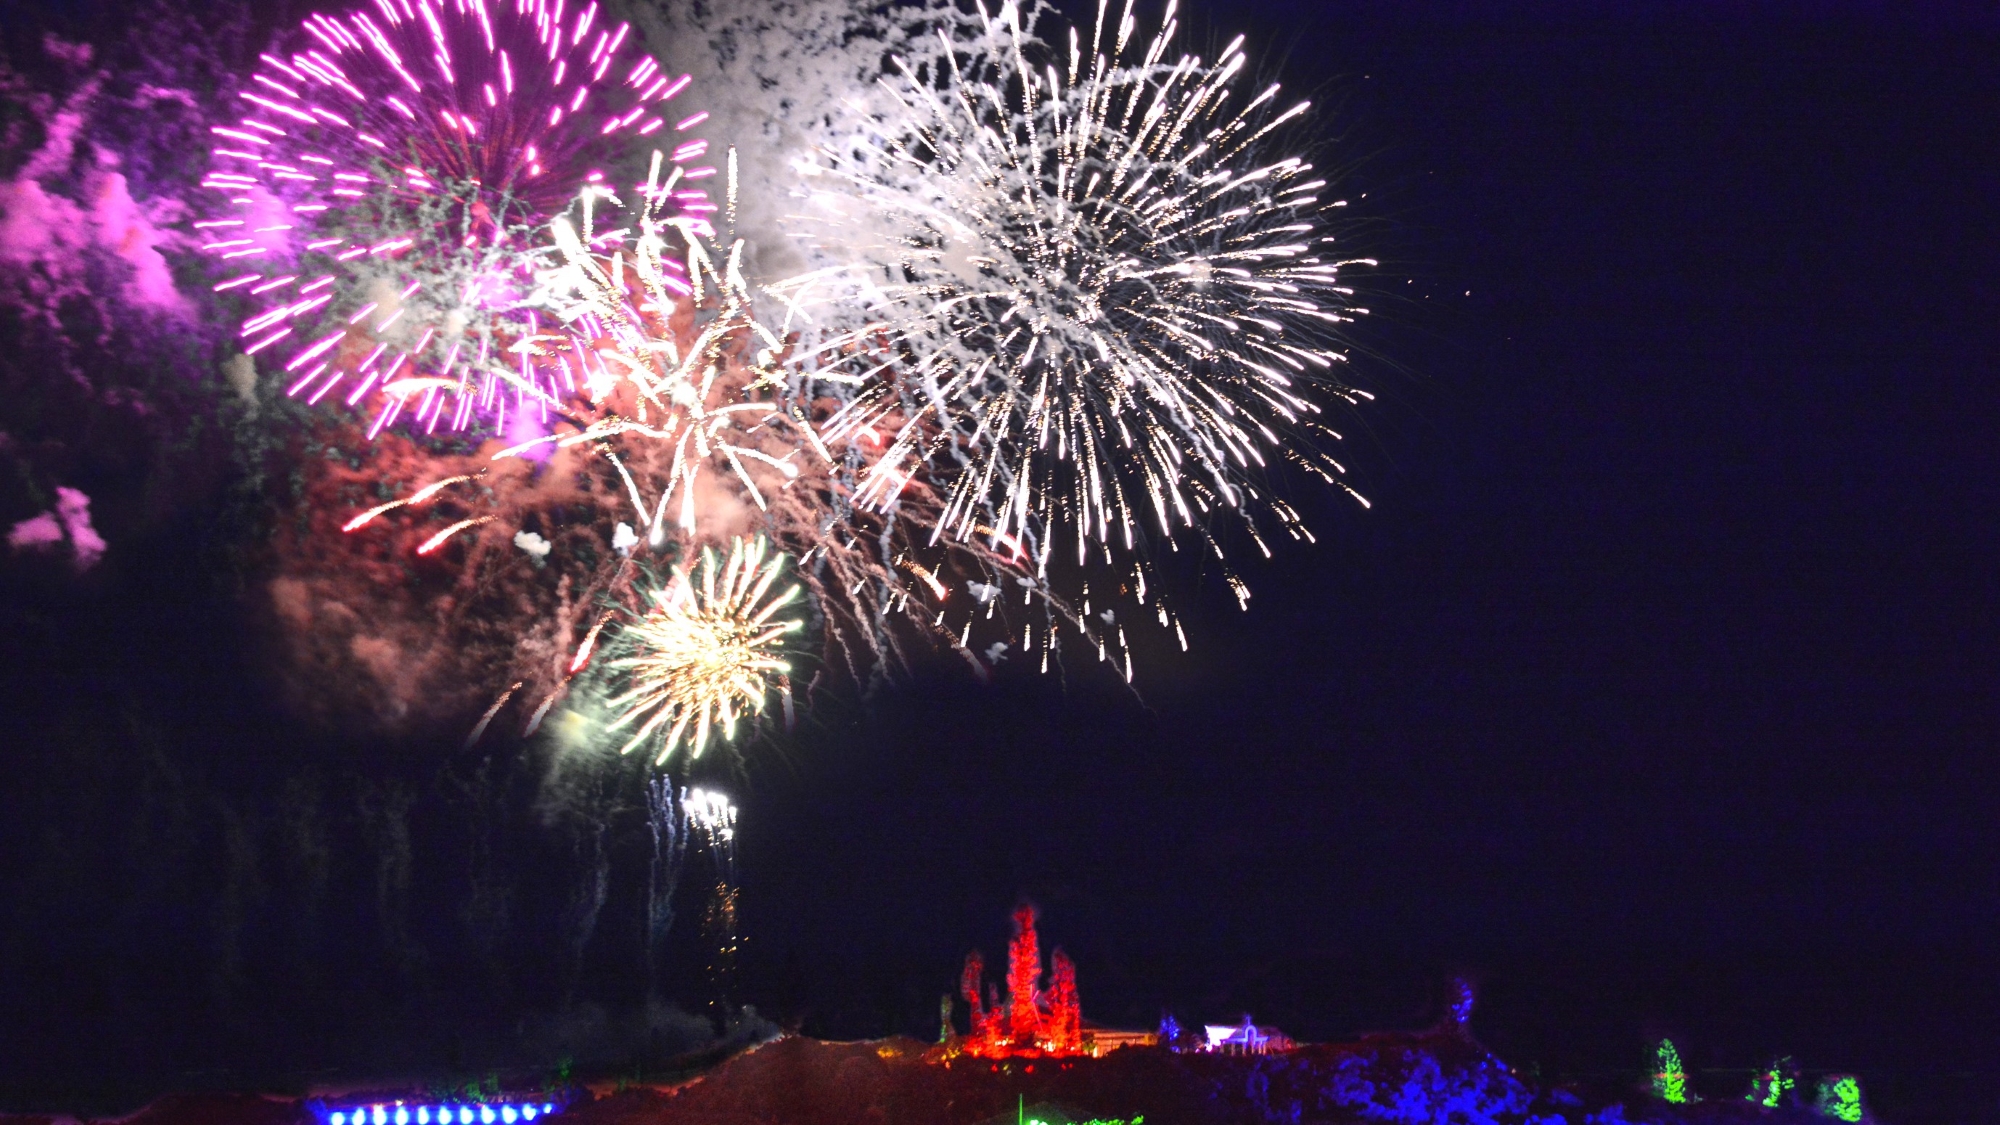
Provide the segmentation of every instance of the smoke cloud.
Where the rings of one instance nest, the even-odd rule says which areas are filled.
[[[90,511],[90,498],[78,489],[58,487],[56,507],[14,525],[8,535],[9,546],[18,553],[57,552],[67,543],[71,552],[73,565],[79,573],[89,570],[100,561],[109,546],[92,525]]]

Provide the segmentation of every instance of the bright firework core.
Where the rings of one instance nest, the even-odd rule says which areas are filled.
[[[750,542],[733,540],[726,563],[711,549],[704,549],[691,575],[677,569],[668,587],[652,594],[653,607],[624,629],[621,640],[630,653],[609,663],[609,668],[630,678],[628,689],[608,702],[620,714],[609,730],[640,724],[620,753],[628,753],[668,728],[655,762],[663,765],[686,738],[691,758],[701,754],[712,732],[725,741],[731,739],[739,716],[760,714],[773,690],[788,694],[790,663],[781,657],[785,638],[803,626],[799,619],[779,617],[777,612],[796,599],[800,591],[794,584],[772,593],[786,561],[761,538]]]
[[[533,264],[516,236],[569,203],[579,189],[617,171],[633,149],[694,128],[708,117],[669,106],[690,80],[665,74],[653,60],[622,57],[630,28],[601,26],[595,3],[566,10],[564,0],[376,0],[373,12],[308,18],[288,60],[271,53],[241,93],[251,112],[235,126],[216,127],[215,166],[203,184],[228,196],[227,217],[200,222],[210,254],[252,268],[215,286],[218,291],[241,288],[265,305],[241,325],[244,351],[280,355],[288,394],[315,403],[331,395],[374,412],[373,434],[405,413],[422,432],[467,430],[482,418],[497,433],[547,425],[546,408],[506,376],[538,384],[543,379],[508,354],[516,339],[533,331],[533,315],[521,309]],[[671,150],[676,165],[702,157],[707,142],[688,138]],[[689,181],[715,174],[713,167],[692,167]]]
[[[717,791],[695,787],[687,792],[683,799],[683,808],[691,824],[702,833],[712,849],[732,845],[738,810],[727,795]]]

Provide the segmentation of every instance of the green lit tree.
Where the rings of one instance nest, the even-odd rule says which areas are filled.
[[[1846,1074],[1829,1074],[1820,1079],[1815,1108],[1820,1114],[1844,1122],[1861,1122],[1866,1118],[1858,1077]]]
[[[1774,1109],[1789,1102],[1797,1082],[1797,1067],[1791,1056],[1783,1056],[1774,1060],[1754,1076],[1746,1100],[1763,1108]]]
[[[1652,1090],[1655,1095],[1670,1104],[1681,1105],[1694,1100],[1689,1089],[1687,1077],[1677,1050],[1671,1040],[1662,1038],[1654,1049],[1655,1063],[1652,1079]]]

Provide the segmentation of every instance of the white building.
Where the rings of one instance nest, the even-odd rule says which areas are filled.
[[[1204,1049],[1211,1051],[1244,1054],[1261,1054],[1292,1049],[1294,1042],[1274,1029],[1259,1029],[1247,1015],[1241,1025],[1204,1025],[1207,1041]]]

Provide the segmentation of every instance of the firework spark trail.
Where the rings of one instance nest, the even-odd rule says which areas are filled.
[[[468,749],[477,743],[492,720],[513,695],[523,685],[517,681],[496,698],[469,733],[464,745]]]
[[[733,542],[725,562],[713,549],[704,549],[691,574],[676,567],[671,583],[651,595],[652,608],[622,629],[617,642],[630,654],[608,662],[607,669],[625,680],[627,689],[607,702],[620,715],[607,726],[608,732],[638,726],[620,753],[628,753],[667,728],[654,762],[664,764],[686,739],[689,757],[699,757],[713,733],[723,742],[733,739],[738,717],[761,715],[772,693],[788,691],[790,664],[782,655],[787,637],[803,624],[778,612],[797,599],[801,589],[793,584],[774,591],[786,560],[761,539]]]
[[[646,974],[647,983],[646,998],[650,1001],[657,994],[657,962],[661,944],[673,920],[672,899],[679,882],[685,856],[691,817],[684,814],[671,777],[661,773],[646,782],[647,822],[652,841],[647,885]]]
[[[678,166],[662,180],[663,156],[656,151],[632,227],[597,233],[595,219],[602,191],[586,191],[581,201],[581,228],[560,216],[549,226],[563,264],[544,274],[535,300],[564,327],[522,342],[542,363],[581,373],[580,389],[562,409],[575,430],[530,440],[494,455],[520,455],[545,445],[590,445],[615,464],[652,546],[663,546],[670,520],[684,538],[705,537],[696,491],[704,467],[727,471],[758,510],[769,510],[769,492],[798,477],[798,457],[812,455],[816,444],[812,430],[759,392],[783,385],[777,363],[787,346],[758,320],[741,266],[743,242],[720,245],[714,225],[699,214],[667,215],[684,177]],[[693,339],[681,339],[673,318],[684,311],[695,318]],[[729,196],[734,199],[733,152]]]
[[[428,539],[415,549],[417,555],[428,555],[451,537],[460,531],[491,521],[495,517],[486,516],[462,519],[448,526]]]
[[[340,528],[343,533],[350,533],[365,526],[381,515],[401,507],[418,505],[430,499],[452,484],[475,480],[474,474],[463,474],[443,479],[422,487],[408,497],[395,500],[371,508],[350,520]]]
[[[590,183],[600,181],[634,140],[669,132],[677,165],[700,159],[708,143],[690,134],[708,115],[669,105],[690,83],[625,52],[630,28],[604,26],[594,2],[567,10],[563,0],[377,0],[372,8],[341,19],[317,13],[305,21],[289,60],[270,53],[240,94],[248,114],[233,125],[217,126],[212,169],[203,184],[229,199],[223,215],[196,224],[210,255],[251,268],[214,286],[218,292],[241,288],[263,304],[240,328],[246,354],[273,352],[291,395],[315,402],[339,388],[344,404],[374,411],[371,436],[402,417],[421,432],[507,429],[507,419],[533,410],[546,424],[549,401],[560,393],[553,374],[513,363],[509,345],[535,327],[532,313],[520,308],[532,256],[511,244]],[[691,183],[716,172],[712,166],[687,166],[680,201],[698,209],[707,194]]]
[[[1300,157],[1267,158],[1274,132],[1307,111],[1306,102],[1279,110],[1275,84],[1249,97],[1235,90],[1247,64],[1238,38],[1214,61],[1168,55],[1178,28],[1171,2],[1156,36],[1139,39],[1129,1],[1113,23],[1103,2],[1088,43],[1071,30],[1066,55],[1035,39],[1012,4],[982,18],[973,42],[950,41],[934,65],[908,67],[889,85],[900,103],[874,143],[821,154],[808,163],[798,231],[835,264],[774,286],[793,307],[839,324],[842,301],[862,310],[806,348],[802,359],[842,402],[820,428],[829,447],[864,451],[866,463],[853,485],[856,506],[893,516],[916,481],[939,491],[933,541],[1013,543],[1026,550],[1034,577],[1046,585],[1058,538],[1085,564],[1118,567],[1146,605],[1148,540],[1192,531],[1228,567],[1208,520],[1229,512],[1268,555],[1262,520],[1309,540],[1296,511],[1256,483],[1270,460],[1286,460],[1345,490],[1321,417],[1327,400],[1352,404],[1368,396],[1337,379],[1339,327],[1358,314],[1340,271],[1324,224],[1323,182]],[[1101,655],[1123,649],[1123,630],[1107,614],[1096,638]],[[1153,583],[1153,612],[1178,632]]]
[[[659,774],[646,781],[648,827],[653,843],[649,883],[649,933],[654,943],[663,935],[671,918],[671,897],[680,875],[691,825],[695,820],[691,809],[683,809],[691,801],[685,789],[677,793],[671,775]]]

